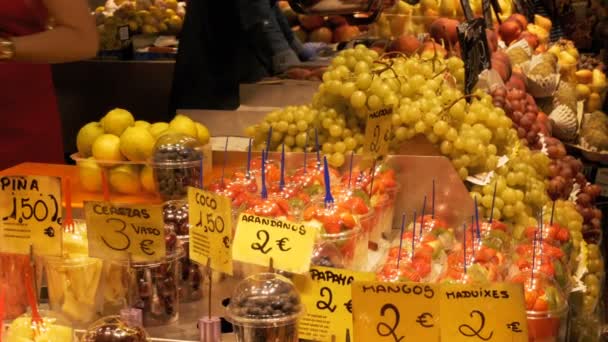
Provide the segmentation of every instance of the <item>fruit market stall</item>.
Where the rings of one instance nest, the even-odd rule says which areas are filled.
[[[401,31],[387,53],[361,44],[336,52],[309,101],[285,106],[277,100],[266,113],[255,102],[248,115],[191,111],[164,122],[147,122],[118,107],[82,126],[75,137],[78,153],[72,156],[76,166],[18,165],[0,174],[0,258],[0,316],[7,320],[7,341],[72,340],[75,328],[86,341],[102,341],[102,332],[119,335],[128,330],[132,342],[146,338],[216,341],[231,328],[237,341],[358,340],[402,340],[407,335],[421,339],[460,341],[474,335],[493,341],[599,341],[604,328],[602,296],[605,278],[602,212],[598,207],[603,188],[585,178],[582,161],[569,154],[565,144],[600,154],[606,119],[600,108],[607,88],[604,71],[594,59],[584,58],[568,40],[549,41],[546,18],[536,17],[531,25],[518,15],[505,12],[502,24],[493,31],[474,19],[455,27],[457,39],[446,28],[454,23],[442,21],[428,38]],[[475,48],[487,46],[485,60]],[[458,35],[458,30],[476,29],[468,35]],[[240,120],[226,120],[227,114],[238,115]]]

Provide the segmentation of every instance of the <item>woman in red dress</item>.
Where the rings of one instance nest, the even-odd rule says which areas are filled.
[[[63,152],[60,116],[58,110],[49,63],[57,63],[73,61],[92,57],[96,54],[98,43],[97,33],[93,17],[90,14],[86,0],[0,0],[0,170],[28,161],[37,162],[63,163]],[[53,18],[53,29],[48,28],[49,18]]]

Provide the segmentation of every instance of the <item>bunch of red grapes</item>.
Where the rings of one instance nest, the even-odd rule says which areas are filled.
[[[539,133],[544,133],[546,136],[548,132],[546,115],[540,113],[533,97],[524,90],[510,86],[496,88],[491,91],[494,106],[503,108],[507,116],[512,119],[514,128],[516,129],[519,137],[523,143],[532,148],[539,148]]]

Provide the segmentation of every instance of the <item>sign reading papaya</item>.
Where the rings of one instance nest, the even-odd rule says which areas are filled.
[[[356,340],[365,341],[439,341],[439,306],[438,285],[404,282],[392,283],[369,281],[367,282],[355,282],[352,287],[354,334]]]
[[[392,131],[392,120],[393,110],[390,106],[370,113],[367,118],[365,134],[364,151],[376,157],[385,156],[388,154],[389,143]]]
[[[441,331],[441,340],[458,342],[475,340],[488,341],[528,341],[527,323],[523,288],[521,284],[494,283],[482,286],[484,287],[465,284],[442,285],[439,296],[440,300],[440,317],[450,317],[440,321]]]
[[[161,259],[166,255],[165,234],[164,223],[161,206],[155,205],[143,205],[121,204],[105,202],[85,202],[84,207],[88,233],[89,255],[97,258],[116,260],[131,260],[136,262],[143,261],[152,261]]]
[[[301,296],[302,301],[306,308],[306,313],[299,323],[299,338],[304,340],[325,341],[332,341],[332,336],[338,341],[345,341],[348,333],[352,338],[353,324],[352,313],[353,303],[351,299],[351,286],[354,281],[368,281],[375,278],[375,274],[325,267],[311,267],[309,274],[296,276],[294,282]]]
[[[0,178],[0,253],[29,254],[32,247],[36,255],[60,256],[62,252],[62,218],[61,195],[61,179],[57,177],[41,176],[5,176]]]
[[[189,218],[190,230],[189,253],[190,259],[200,264],[205,265],[210,258],[211,260],[210,267],[217,271],[232,275],[233,268],[232,263],[231,247],[232,237],[232,222],[230,202],[229,198],[195,188],[191,186],[188,190]]]
[[[275,268],[294,273],[303,273],[309,270],[312,253],[317,230],[299,223],[278,219],[258,216],[244,213],[239,216],[232,253],[233,259],[244,262],[268,267],[271,257]]]

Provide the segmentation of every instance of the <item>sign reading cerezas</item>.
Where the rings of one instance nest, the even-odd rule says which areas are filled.
[[[60,256],[62,252],[62,218],[61,195],[61,179],[57,177],[41,176],[5,176],[0,178],[0,253],[29,254],[32,248],[36,255]]]
[[[166,254],[164,222],[161,205],[121,204],[105,202],[85,202],[84,207],[88,233],[89,256],[113,260],[131,260],[136,262],[145,261],[154,261],[163,258]]]
[[[392,128],[392,121],[393,109],[390,107],[386,107],[369,113],[366,123],[364,147],[364,151],[377,157],[381,156],[385,156],[388,154],[389,144]]]
[[[231,250],[232,234],[232,220],[230,202],[228,197],[219,195],[192,187],[188,187],[189,221],[190,226],[189,255],[190,259],[200,264],[205,265],[210,258],[210,267],[217,271],[232,275],[233,270]]]
[[[319,341],[332,341],[332,337],[337,341],[347,341],[347,333],[352,340],[353,334],[353,328],[351,290],[351,284],[355,281],[368,281],[375,278],[375,274],[325,267],[312,267],[307,275],[299,275],[295,277],[294,282],[301,295],[302,301],[306,308],[306,313],[299,323],[299,339]],[[371,340],[359,339],[362,341],[373,341]]]
[[[309,270],[313,247],[317,232],[315,228],[308,227],[300,223],[243,213],[239,217],[233,245],[232,255],[234,260],[264,266],[268,266],[272,257],[274,268],[295,273],[303,273]]]
[[[440,334],[439,329],[439,295],[438,284],[429,284],[402,282],[391,283],[370,281],[364,282],[358,282],[353,283],[352,290],[353,305],[354,337],[358,341],[439,341]]]
[[[524,294],[522,284],[495,283],[482,286],[464,284],[442,285],[439,295],[440,301],[440,316],[450,318],[440,320],[441,332],[441,340],[458,342],[475,340],[486,341],[519,341],[524,342],[528,341],[527,323],[524,299]]]

